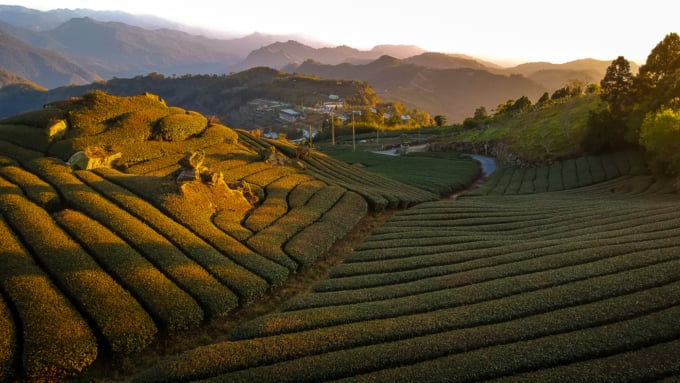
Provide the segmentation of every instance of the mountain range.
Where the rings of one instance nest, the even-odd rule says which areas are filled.
[[[242,37],[223,36],[149,16],[138,16],[120,12],[109,12],[80,9],[42,12],[18,6],[0,5],[0,68],[11,75],[0,75],[1,84],[33,82],[36,86],[51,89],[65,86],[86,84],[114,78],[132,78],[153,73],[173,76],[234,73],[257,67],[267,67],[286,72],[311,75],[330,79],[366,81],[382,100],[399,101],[409,107],[422,109],[433,115],[444,114],[452,123],[471,116],[480,105],[491,110],[508,100],[526,96],[535,101],[545,92],[551,92],[575,80],[585,83],[599,83],[611,61],[584,59],[562,64],[544,63],[528,63],[508,68],[462,54],[427,52],[414,45],[380,45],[364,51],[347,46],[325,47],[322,42],[302,40],[294,36],[276,36],[257,33]]]

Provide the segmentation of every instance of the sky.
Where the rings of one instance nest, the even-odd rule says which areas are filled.
[[[559,1],[531,0],[415,0],[411,1],[359,0],[326,1],[298,0],[281,1],[265,0],[216,1],[212,0],[166,0],[162,2],[135,0],[18,0],[4,3],[42,10],[61,8],[85,8],[97,10],[117,10],[135,14],[153,15],[177,22],[244,35],[256,32],[271,34],[296,34],[327,42],[329,46],[345,45],[364,50],[380,44],[398,44],[415,45],[432,52],[465,54],[504,65],[541,61],[560,63],[586,58],[613,60],[620,56],[642,65],[651,51],[670,32],[680,33],[680,3],[675,0],[648,0],[637,2],[622,0],[581,0]]]

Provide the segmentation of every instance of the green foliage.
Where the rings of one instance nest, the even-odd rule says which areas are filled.
[[[0,124],[0,139],[8,141],[35,151],[46,152],[50,143],[48,137],[43,130],[33,128],[27,125],[5,124]]]
[[[21,357],[22,373],[30,379],[58,379],[81,372],[84,368],[92,364],[97,357],[98,352],[96,339],[86,322],[33,259],[30,253],[23,247],[5,219],[0,216],[0,238],[3,244],[2,260],[4,265],[0,270],[0,285],[10,300],[21,323],[21,333],[15,333],[7,338],[3,338],[4,342],[16,342],[3,357],[12,357],[8,362],[15,367]],[[17,354],[19,349],[15,346],[20,343],[21,355]],[[4,202],[7,197],[3,195],[0,199]],[[20,331],[17,326],[13,331]],[[3,359],[5,365],[9,360]]]
[[[300,264],[304,266],[309,266],[321,256],[327,252],[335,242],[341,238],[363,218],[367,213],[367,203],[360,195],[352,192],[346,192],[334,206],[328,211],[316,222],[308,226],[290,240],[284,247],[285,251],[295,260]]]
[[[611,65],[607,69],[605,76],[600,82],[601,92],[601,99],[609,105],[609,109],[612,115],[616,119],[620,119],[626,115],[630,110],[630,106],[634,83],[634,76],[631,71],[629,62],[623,56],[619,56],[616,60],[612,61]]]
[[[0,175],[4,177],[9,181],[19,186],[26,195],[28,199],[37,204],[45,210],[49,212],[53,212],[61,208],[61,200],[56,190],[49,184],[45,182],[35,175],[17,166],[10,165],[8,166],[0,166]]]
[[[544,165],[532,170],[520,168],[502,168],[493,173],[484,185],[468,194],[472,196],[481,195],[526,194],[567,190],[599,183],[625,175],[643,175],[647,173],[644,155],[639,152],[622,152],[597,156],[588,156],[554,162],[550,165]]]
[[[175,282],[192,295],[210,316],[221,315],[233,309],[235,300],[234,294],[203,268],[177,248],[166,238],[130,213],[106,199],[71,173],[69,168],[57,160],[46,158],[30,163],[30,169],[57,187],[65,201],[75,209],[97,220],[123,239],[151,261],[154,265],[172,278]]]
[[[541,368],[571,365],[596,353],[615,354],[624,343],[626,351],[645,353],[648,346],[675,340],[679,334],[673,318],[677,313],[678,296],[676,240],[678,213],[667,209],[677,198],[665,201],[649,198],[605,199],[581,192],[571,197],[477,199],[423,204],[395,215],[382,232],[398,224],[391,240],[387,234],[375,234],[335,269],[352,267],[356,277],[348,278],[346,273],[334,273],[323,285],[337,282],[334,290],[319,289],[289,304],[282,311],[250,322],[235,331],[233,341],[217,344],[174,357],[145,374],[171,374],[176,379],[215,376],[216,380],[235,380],[276,375],[278,381],[306,377],[314,380],[377,377],[399,368],[399,375],[419,379],[445,369],[447,380],[451,371],[438,363],[444,355],[450,365],[465,364],[466,368],[455,369],[455,377],[477,379],[498,377],[524,371],[526,357]],[[247,358],[232,358],[241,349],[249,349],[256,340],[266,352]],[[380,254],[391,249],[392,257],[370,260],[370,256]],[[436,230],[418,230],[423,222],[432,222]],[[630,220],[644,212],[650,215],[631,226]],[[211,364],[199,356],[212,355],[220,361]],[[433,246],[436,242],[449,243],[450,251]],[[488,370],[488,357],[498,362],[497,368]],[[674,369],[674,363],[659,363],[659,369]],[[655,376],[656,366],[639,376]],[[476,244],[476,249],[463,250],[455,247]],[[489,227],[490,217],[504,226]],[[547,230],[535,236],[536,224]],[[627,216],[604,213],[617,210]],[[372,285],[359,285],[359,277]],[[597,339],[598,350],[593,351],[593,339]],[[440,218],[443,212],[451,214],[449,219]],[[285,351],[276,345],[289,344]],[[527,224],[517,231],[519,221]],[[492,231],[496,240],[488,240]],[[386,382],[399,377],[390,375]]]
[[[15,371],[14,366],[14,362],[17,355],[17,331],[8,306],[4,299],[0,295],[0,380],[3,381],[7,380],[14,375]],[[2,284],[0,279],[0,281],[0,287]]]
[[[185,114],[174,113],[162,118],[159,122],[159,134],[161,139],[168,141],[182,141],[192,136],[200,134],[207,126],[207,118],[195,112],[188,112]]]
[[[71,210],[63,210],[54,217],[73,237],[78,239],[94,258],[123,286],[131,292],[149,312],[152,317],[161,325],[164,330],[177,331],[197,326],[203,319],[203,312],[194,299],[169,279],[140,254],[121,239],[101,224],[79,212]]]
[[[640,131],[640,144],[646,149],[651,161],[652,168],[658,172],[670,176],[675,176],[680,175],[680,110],[675,108],[663,108],[656,112],[649,113],[643,122]]]
[[[75,305],[96,323],[97,330],[104,338],[110,350],[115,353],[128,353],[144,349],[153,339],[157,331],[156,326],[146,312],[134,298],[116,282],[71,238],[57,225],[47,212],[23,198],[6,193],[1,201],[0,208],[5,216],[14,224],[19,235],[25,238],[35,236],[42,240],[32,242],[31,250],[35,256],[68,294],[76,299]]]
[[[464,189],[480,176],[480,168],[477,162],[468,158],[461,158],[455,153],[414,153],[404,156],[390,156],[368,152],[332,152],[333,157],[366,170],[366,171],[441,195],[446,195]]]
[[[202,240],[183,225],[177,222],[146,200],[107,178],[119,180],[126,177],[112,169],[102,169],[97,175],[86,171],[76,172],[77,176],[96,190],[121,206],[128,212],[142,221],[151,228],[161,233],[175,246],[208,271],[217,279],[231,289],[238,293],[243,293],[241,299],[248,300],[253,293],[250,289],[260,287],[264,282],[255,275],[236,264]],[[230,299],[230,304],[234,309],[238,303],[235,296],[225,294],[224,299]]]

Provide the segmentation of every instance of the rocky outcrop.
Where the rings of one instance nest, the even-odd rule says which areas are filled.
[[[111,167],[112,162],[121,157],[123,153],[115,152],[99,147],[87,147],[84,151],[80,151],[73,154],[66,163],[72,170],[86,170],[107,167]]]
[[[205,153],[201,150],[188,153],[178,161],[181,168],[175,172],[175,179],[182,194],[188,199],[198,203],[208,205],[216,211],[227,210],[242,212],[246,212],[259,202],[259,198],[252,190],[249,184],[244,180],[234,183],[225,182],[223,173],[213,171],[204,165]]]

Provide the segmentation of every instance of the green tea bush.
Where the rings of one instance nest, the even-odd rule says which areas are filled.
[[[0,285],[14,308],[21,326],[13,329],[22,333],[14,333],[0,342],[10,342],[10,349],[3,353],[3,362],[6,366],[17,366],[20,357],[22,370],[17,372],[33,379],[56,379],[71,375],[75,375],[94,362],[98,353],[96,338],[86,322],[33,259],[0,214],[0,238],[3,244],[2,260],[3,266],[0,270]]]
[[[591,183],[598,183],[603,182],[609,179],[606,174],[605,169],[603,165],[603,156],[587,156],[586,159],[588,163],[588,167],[591,177]]]
[[[252,231],[242,225],[245,214],[241,212],[232,211],[227,209],[223,209],[218,211],[213,218],[214,225],[239,241],[244,242],[253,235]]]
[[[312,224],[330,209],[342,196],[345,192],[345,189],[335,186],[331,186],[318,191],[309,201],[305,206],[296,208],[291,210],[273,223],[273,224],[258,232],[247,240],[248,245],[259,253],[288,267],[292,270],[297,269],[299,265],[286,254],[283,249],[284,244],[296,234],[308,226]]]
[[[249,289],[247,287],[260,285],[264,282],[259,277],[233,262],[197,236],[187,228],[151,204],[129,190],[105,178],[106,174],[113,175],[121,175],[116,170],[108,169],[103,169],[97,174],[86,171],[79,171],[75,173],[77,177],[127,211],[167,238],[176,247],[197,263],[210,272],[213,276],[232,290],[239,292]],[[238,305],[238,301],[234,295],[233,300],[234,308]],[[247,299],[251,293],[247,293],[242,299]]]
[[[38,109],[22,113],[2,119],[1,124],[5,124],[26,125],[32,128],[45,129],[51,121],[65,119],[67,114],[62,108],[46,107],[46,108]]]
[[[287,176],[282,176],[277,180],[273,182],[263,184],[268,186],[265,187],[266,199],[250,213],[244,222],[244,226],[254,232],[259,232],[271,224],[286,213],[289,209],[288,204],[288,195],[291,189],[309,178],[304,175],[295,173]],[[248,177],[248,182],[252,182],[252,177]]]
[[[68,118],[71,129],[67,138],[77,135],[80,136],[90,136],[100,134],[106,131],[110,124],[115,122],[118,117],[127,113],[138,111],[142,111],[151,112],[151,110],[159,110],[164,113],[168,113],[166,104],[156,96],[147,93],[142,95],[129,97],[121,97],[109,95],[102,91],[98,90],[94,90],[85,94],[80,101],[73,105],[69,113]]]
[[[224,175],[225,182],[237,182],[242,179],[246,179],[246,177],[271,169],[272,165],[259,161],[257,162],[245,162],[242,166],[236,167],[232,167],[229,169],[223,171]],[[267,184],[266,182],[262,184],[256,183],[251,180],[249,182],[264,188]],[[214,168],[217,170],[223,170],[218,166]]]
[[[570,306],[550,305],[550,299],[537,300],[530,294],[518,298],[510,310],[494,309],[495,302],[487,302],[473,306],[471,315],[466,315],[466,306],[409,316],[403,316],[353,324],[318,328],[309,331],[221,343],[196,349],[170,358],[142,375],[144,381],[190,380],[214,376],[213,381],[238,381],[276,376],[276,381],[319,380],[336,379],[405,365],[402,372],[408,374],[414,362],[437,362],[439,357],[450,356],[473,360],[465,355],[493,347],[507,347],[506,344],[521,346],[527,340],[551,338],[555,340],[580,328],[599,328],[597,335],[607,336],[604,324],[617,323],[618,330],[626,329],[630,322],[626,319],[642,316],[635,328],[647,323],[664,332],[663,337],[678,333],[669,327],[670,316],[677,308],[670,309],[667,301],[678,288],[678,282],[658,288],[619,297],[592,300],[593,296],[583,300],[584,305]],[[506,362],[514,360],[512,353],[502,353],[493,359],[507,366]],[[637,339],[653,339],[655,335],[653,331],[647,331]],[[663,315],[645,315],[658,310],[665,311]],[[535,309],[540,306],[553,307],[547,311]],[[653,324],[658,318],[665,322],[657,326]],[[489,323],[483,319],[490,315],[494,317]],[[522,301],[536,307],[522,307]],[[526,316],[512,317],[522,311]],[[477,362],[488,366],[487,360]],[[615,339],[616,334],[611,334],[610,339]],[[641,307],[635,302],[644,302]]]
[[[528,172],[528,169],[522,168],[516,168],[512,174],[512,176],[510,179],[503,192],[505,194],[518,194],[521,187],[525,179],[528,179],[529,182],[533,182],[533,180],[527,176]]]
[[[161,325],[164,330],[181,330],[197,326],[204,319],[203,312],[195,300],[162,273],[140,254],[120,238],[98,222],[76,211],[70,210],[63,210],[56,215],[56,219],[62,227],[66,228],[115,279],[135,296],[157,322]]]
[[[680,375],[680,340],[672,340],[651,346],[629,351],[624,351],[611,355],[606,355],[568,364],[536,370],[504,377],[498,380],[504,382],[520,382],[524,383],[554,381],[566,381],[578,377],[584,381],[605,383],[615,381],[663,381],[667,377]]]
[[[43,157],[44,153],[26,148],[10,142],[0,139],[0,153],[8,157],[20,162],[29,161],[36,158]]]
[[[563,181],[562,170],[563,172],[563,162],[556,162],[551,164],[549,168],[548,185],[548,191],[557,191],[565,189]]]
[[[294,208],[302,206],[318,191],[325,187],[327,185],[321,181],[309,178],[310,179],[301,183],[293,188],[290,192],[288,198],[288,203],[291,208]]]
[[[164,117],[159,121],[159,138],[168,141],[182,141],[192,136],[200,134],[207,127],[208,119],[198,113],[189,111],[185,114],[171,114]]]
[[[605,179],[612,179],[624,175],[620,171],[616,161],[614,154],[605,154],[601,156],[603,168],[606,175]]]
[[[61,200],[56,190],[49,184],[45,182],[35,175],[17,166],[0,166],[0,175],[20,187],[29,199],[40,206],[48,212],[52,212],[61,208]]]
[[[410,382],[425,379],[445,379],[453,376],[462,381],[475,381],[507,376],[520,372],[566,364],[572,361],[579,362],[633,348],[644,348],[650,343],[662,342],[680,337],[678,326],[673,324],[672,315],[677,315],[679,309],[677,307],[613,324],[603,324],[599,326],[529,340],[525,342],[518,342],[461,353],[453,353],[446,356],[410,365],[387,369],[350,379],[356,382],[371,381]],[[489,360],[496,361],[493,368],[489,368]],[[655,376],[654,372],[650,371],[651,377]],[[650,379],[648,374],[643,380]]]
[[[549,167],[544,165],[540,167],[536,168],[535,180],[534,184],[536,193],[543,193],[548,191],[548,187]]]
[[[46,152],[50,143],[48,137],[43,130],[37,129],[24,125],[18,125],[0,124],[0,140],[3,140],[20,145],[29,149],[42,152]]]
[[[262,294],[270,285],[278,285],[287,279],[290,271],[285,267],[265,257],[261,256],[213,224],[210,212],[199,212],[179,195],[167,195],[161,202],[164,208],[177,220],[185,224],[203,240],[239,265],[261,278],[260,282],[267,282],[251,285],[239,284],[243,288],[251,287],[245,291],[238,291],[243,293],[250,291],[250,298],[254,298]]]
[[[562,180],[564,189],[573,189],[579,187],[581,183],[577,169],[577,163],[575,159],[569,159],[562,162]]]
[[[517,194],[528,194],[535,193],[536,189],[535,185],[537,181],[537,168],[526,168],[520,186],[517,191]]]
[[[65,201],[74,209],[80,211],[97,220],[136,249],[180,286],[193,296],[210,316],[222,315],[234,308],[235,294],[218,281],[205,269],[189,258],[162,235],[128,212],[102,197],[99,193],[81,181],[62,163],[56,159],[44,158],[29,164],[30,169],[57,187]]]
[[[395,298],[342,305],[334,305],[330,302],[326,305],[317,308],[283,312],[276,315],[260,317],[240,327],[237,333],[250,334],[245,337],[301,331],[319,327],[420,313],[473,304],[505,297],[507,303],[508,297],[541,289],[543,294],[547,294],[543,300],[558,299],[550,294],[577,286],[581,289],[592,290],[589,294],[601,294],[606,289],[605,297],[613,296],[656,286],[674,281],[678,272],[666,269],[680,262],[671,250],[664,252],[664,259],[650,261],[643,259],[652,252],[648,250],[638,252],[618,262],[614,257],[589,264],[583,264],[502,278],[483,281],[472,278],[469,283],[453,288],[402,296]],[[632,284],[618,283],[606,287],[599,284],[608,281],[613,283],[617,281],[621,282],[633,277],[641,279]],[[573,295],[559,295],[569,300],[578,299]],[[570,285],[576,281],[589,280],[578,285]],[[456,277],[463,279],[467,273]],[[582,298],[589,295],[581,292]],[[651,275],[659,273],[656,278]],[[335,294],[325,294],[330,297]]]
[[[288,167],[282,167],[278,166],[267,169],[245,176],[244,179],[246,181],[250,184],[253,184],[264,188],[282,178],[287,178],[287,176],[294,175],[298,174],[294,168]]]
[[[15,226],[18,233],[25,238],[36,237],[42,240],[30,242],[31,251],[84,313],[95,323],[98,332],[104,337],[110,350],[115,353],[129,353],[143,349],[154,339],[157,329],[151,318],[135,299],[115,281],[75,242],[55,223],[48,213],[24,198],[14,195],[3,195],[0,205],[0,209]]]
[[[9,380],[15,373],[14,367],[18,352],[17,347],[17,330],[11,315],[10,310],[2,296],[0,296],[0,381]],[[0,286],[2,286],[2,278],[0,275]]]
[[[288,255],[301,265],[306,266],[311,264],[329,250],[334,243],[348,233],[368,212],[368,206],[365,199],[361,196],[353,192],[346,192],[335,205],[316,222],[312,225],[308,226],[295,236],[285,245],[284,249]]]

